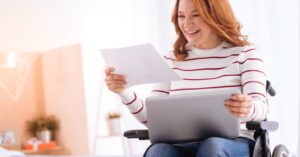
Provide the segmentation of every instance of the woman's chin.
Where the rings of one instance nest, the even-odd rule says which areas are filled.
[[[196,39],[190,39],[189,37],[188,42],[192,45],[197,45],[195,44],[199,43],[199,38],[198,40]]]

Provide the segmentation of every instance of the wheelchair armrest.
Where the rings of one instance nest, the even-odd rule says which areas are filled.
[[[129,131],[125,131],[123,135],[128,138],[137,138],[141,140],[148,140],[149,138],[148,130],[127,130]]]
[[[271,85],[271,82],[267,80],[266,87],[266,92],[271,96],[275,96],[276,95],[276,91],[274,89]]]
[[[274,121],[251,121],[246,123],[246,127],[248,130],[263,131],[273,131],[277,130],[279,126],[278,122]]]

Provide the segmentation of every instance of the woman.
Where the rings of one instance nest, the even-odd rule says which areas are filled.
[[[235,18],[229,3],[227,0],[177,0],[174,10],[172,19],[178,36],[174,44],[174,48],[172,52],[164,57],[176,73],[180,75],[183,80],[175,82],[156,84],[152,92],[152,96],[169,94],[169,95],[194,92],[218,91],[235,88],[242,90],[241,94],[234,94],[224,102],[225,107],[235,116],[241,119],[241,128],[240,137],[233,139],[228,139],[216,137],[211,137],[197,143],[191,143],[172,145],[163,143],[152,145],[144,155],[148,157],[178,157],[182,156],[201,157],[231,156],[233,157],[246,156],[250,156],[253,149],[254,142],[252,138],[254,134],[245,128],[245,122],[262,120],[266,118],[268,108],[265,89],[266,83],[266,79],[263,61],[259,55],[259,53],[247,40],[240,32],[240,25]],[[123,102],[141,123],[147,125],[147,119],[143,102],[134,92],[124,88],[126,81],[125,76],[113,73],[114,69],[110,67],[106,69],[106,83],[109,89],[120,96]]]

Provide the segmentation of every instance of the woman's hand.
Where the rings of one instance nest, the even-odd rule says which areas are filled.
[[[126,83],[125,77],[124,75],[116,74],[112,73],[116,70],[112,67],[107,67],[106,69],[105,67],[105,72],[106,76],[105,81],[108,88],[108,89],[117,94],[122,93],[124,91]]]
[[[241,94],[233,94],[230,98],[225,101],[225,106],[231,113],[237,117],[242,118],[246,118],[248,115],[250,111],[252,106],[251,102],[251,98],[249,96]]]

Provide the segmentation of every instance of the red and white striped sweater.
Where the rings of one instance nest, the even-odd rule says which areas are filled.
[[[215,48],[206,50],[190,47],[191,51],[189,51],[188,57],[183,61],[176,61],[173,53],[164,56],[165,59],[171,67],[184,80],[167,83],[155,84],[152,91],[151,96],[156,96],[168,94],[169,95],[185,93],[198,92],[219,91],[231,88],[232,89],[236,88],[241,90],[243,94],[248,95],[252,98],[252,107],[247,118],[241,119],[241,136],[252,138],[252,132],[247,130],[244,123],[247,121],[256,121],[265,119],[268,112],[268,106],[266,98],[266,77],[264,63],[258,51],[253,46],[233,47],[224,41],[222,44]],[[147,120],[146,109],[143,101],[133,91],[126,89],[123,93],[119,94],[124,104],[127,105],[131,113],[143,124],[147,125]]]

